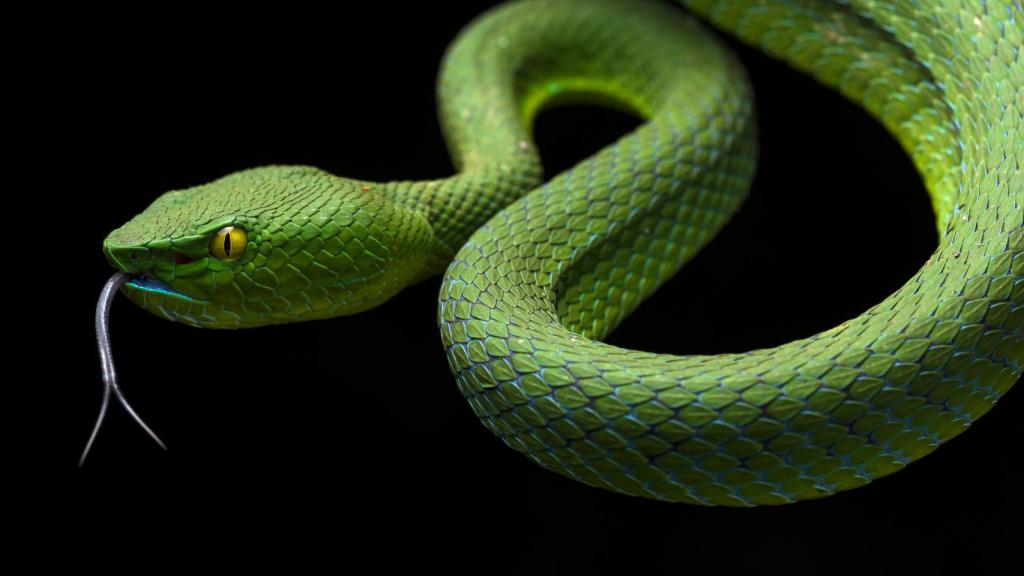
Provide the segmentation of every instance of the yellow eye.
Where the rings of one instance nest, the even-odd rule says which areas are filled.
[[[243,229],[233,226],[227,226],[215,233],[211,239],[210,247],[210,251],[213,256],[222,260],[232,260],[241,256],[246,249],[247,235]]]

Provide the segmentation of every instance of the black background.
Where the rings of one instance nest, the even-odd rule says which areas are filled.
[[[128,398],[171,448],[162,453],[118,409],[112,413],[84,470],[75,467],[100,401],[100,381],[92,324],[96,295],[111,272],[99,249],[103,237],[167,190],[199,184],[238,169],[272,163],[312,164],[342,175],[377,180],[442,177],[451,171],[434,112],[434,79],[440,55],[457,30],[488,3],[445,8],[380,3],[351,12],[285,6],[228,17],[196,12],[134,15],[94,13],[72,39],[67,69],[56,82],[64,122],[45,143],[43,154],[75,166],[76,179],[59,190],[62,213],[85,225],[80,239],[61,248],[74,264],[75,289],[62,294],[59,325],[45,345],[61,354],[43,366],[61,395],[57,435],[43,455],[60,469],[42,508],[43,533],[79,566],[264,569],[439,568],[485,572],[511,567],[531,573],[671,570],[675,572],[779,570],[814,573],[944,571],[963,566],[978,574],[1012,561],[1021,540],[1016,461],[1020,437],[1010,418],[1021,392],[1012,391],[967,433],[900,473],[851,492],[790,506],[747,510],[704,508],[642,500],[593,489],[544,471],[491,437],[461,398],[445,362],[435,321],[437,278],[408,289],[383,307],[360,316],[234,332],[199,330],[163,321],[119,298],[112,319],[115,360]],[[857,315],[899,287],[927,258],[937,243],[928,198],[908,158],[878,124],[834,93],[729,39],[747,65],[757,92],[762,153],[751,198],[719,237],[609,338],[614,344],[676,354],[742,351],[804,337]],[[583,106],[546,112],[539,119],[537,138],[550,175],[567,168],[638,124],[636,119]]]

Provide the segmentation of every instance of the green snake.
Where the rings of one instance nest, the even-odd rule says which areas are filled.
[[[898,139],[926,183],[941,239],[933,255],[899,290],[858,317],[816,335],[774,348],[738,353],[681,357],[622,349],[599,341],[714,237],[744,200],[758,160],[751,89],[735,57],[695,20],[673,6],[648,2],[551,0],[514,2],[489,11],[464,30],[446,53],[438,83],[439,114],[457,173],[445,179],[380,183],[341,178],[307,166],[269,166],[238,172],[203,186],[168,192],[103,241],[104,254],[116,269],[99,312],[108,398],[117,391],[105,333],[106,310],[117,289],[157,316],[201,327],[238,328],[350,315],[380,305],[408,285],[442,274],[437,317],[447,358],[461,392],[488,430],[541,466],[592,486],[648,498],[708,505],[749,506],[819,498],[892,474],[964,430],[1015,384],[1024,367],[1024,14],[1020,0],[762,0],[685,0],[681,2],[716,26],[815,77],[866,109]],[[531,132],[537,111],[564,102],[593,102],[620,108],[646,119],[638,129],[546,183]]]

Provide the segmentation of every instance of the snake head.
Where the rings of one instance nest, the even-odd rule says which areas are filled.
[[[136,304],[161,317],[201,327],[237,328],[354,314],[384,302],[408,284],[420,278],[433,237],[429,224],[422,215],[395,203],[369,185],[303,166],[272,166],[238,172],[205,185],[165,193],[141,213],[105,238],[102,249],[111,265],[133,277],[121,289]]]

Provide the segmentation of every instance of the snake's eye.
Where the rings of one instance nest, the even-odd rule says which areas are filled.
[[[247,239],[247,234],[243,229],[233,226],[227,226],[215,233],[211,239],[210,246],[210,251],[213,256],[222,260],[232,260],[241,256],[245,251]]]

